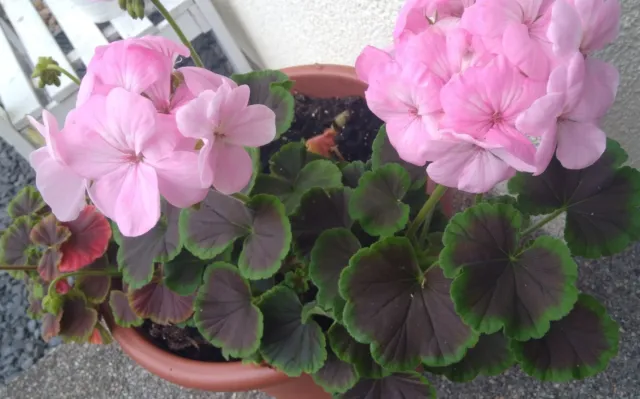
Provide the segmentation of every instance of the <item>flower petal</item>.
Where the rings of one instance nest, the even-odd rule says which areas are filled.
[[[160,216],[160,198],[158,186],[158,179],[154,168],[144,163],[139,163],[129,167],[122,183],[122,188],[116,203],[115,214],[115,220],[121,232],[124,236],[131,237],[139,236],[147,232],[157,224]]]
[[[216,164],[216,159],[218,155],[218,150],[221,144],[213,141],[206,140],[198,155],[198,170],[200,177],[201,187],[206,188],[210,187],[213,183]]]
[[[563,56],[579,50],[583,35],[582,22],[575,8],[565,0],[556,0],[552,7],[551,14],[551,21],[546,35],[553,45],[553,50],[556,55]]]
[[[208,111],[212,103],[219,104],[221,99],[215,92],[208,90],[203,92],[197,97],[178,109],[176,113],[176,120],[177,126],[181,134],[186,137],[194,138],[211,139],[213,135],[215,127],[214,121],[209,118]]]
[[[515,170],[502,160],[490,151],[476,151],[470,158],[460,176],[458,186],[459,190],[471,193],[484,193],[489,191],[495,187],[500,182],[507,180],[515,175]]]
[[[581,51],[587,54],[603,49],[607,45],[615,40],[619,33],[620,27],[621,6],[619,0],[576,0],[575,5],[578,13],[582,18],[584,26],[584,37],[582,38]]]
[[[511,63],[519,68],[525,74],[532,79],[544,81],[548,78],[550,71],[550,63],[545,52],[542,50],[542,43],[531,37],[527,26],[519,23],[510,23],[507,27],[504,33],[502,42],[504,54]]]
[[[216,143],[217,153],[213,182],[214,188],[224,194],[229,195],[241,191],[249,182],[253,173],[253,163],[251,157],[244,148],[237,146]]]
[[[554,125],[542,135],[541,141],[536,153],[535,163],[536,169],[534,175],[539,175],[543,173],[546,169],[551,161],[556,151],[557,145],[557,127],[558,126]]]
[[[152,166],[155,168],[158,178],[158,182],[160,194],[170,203],[179,208],[187,208],[203,200],[208,192],[208,188],[202,188],[201,182],[197,166],[198,160],[198,156],[197,152],[177,151],[170,156],[160,161],[154,162]]]
[[[120,88],[115,88],[108,95],[106,101],[106,109],[108,117],[108,133],[112,141],[118,142],[119,147],[140,154],[147,151],[159,153],[168,153],[174,148],[170,145],[163,147],[163,140],[159,140],[156,131],[156,111],[151,101],[137,94],[132,93]]]
[[[559,93],[552,93],[544,96],[535,101],[529,108],[518,116],[516,120],[516,127],[518,131],[529,136],[540,137],[553,126],[557,123],[557,118],[562,114],[564,103],[564,96]]]
[[[613,65],[597,59],[590,58],[586,62],[586,71],[582,94],[579,101],[573,110],[568,113],[568,117],[574,120],[581,121],[596,121],[603,117],[613,104],[616,97],[620,79],[618,70]]]
[[[365,82],[368,82],[370,73],[374,70],[389,62],[393,62],[393,58],[387,52],[372,46],[366,46],[356,60],[355,65],[356,73],[359,79]]]
[[[215,91],[224,83],[233,88],[237,86],[233,80],[205,69],[196,67],[182,67],[176,70],[183,76],[185,83],[193,95],[194,96],[199,96],[203,91],[208,90]]]
[[[592,123],[583,123],[571,121],[562,121],[558,127],[558,145],[556,153],[557,158],[566,169],[583,169],[590,166],[598,160],[604,152],[606,148],[606,134],[596,125]]]
[[[264,105],[256,104],[249,106],[242,110],[240,114],[235,116],[225,127],[225,142],[234,145],[252,147],[259,147],[268,144],[275,138],[276,132],[276,117],[274,111]]]
[[[122,190],[122,185],[130,165],[126,164],[120,164],[114,168],[111,172],[94,181],[87,186],[87,191],[91,200],[100,211],[106,216],[112,219],[115,218],[118,196]]]

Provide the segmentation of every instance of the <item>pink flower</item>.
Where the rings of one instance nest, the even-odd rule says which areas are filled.
[[[585,54],[589,54],[602,49],[616,38],[619,32],[619,23],[621,11],[620,3],[616,0],[556,0],[552,8],[551,22],[548,31],[548,38],[553,44],[553,49],[556,54],[563,56],[570,54],[578,50]]]
[[[358,78],[366,83],[369,83],[369,76],[377,70],[386,67],[384,66],[395,61],[391,50],[382,50],[372,46],[366,46],[356,60],[355,64],[355,68]]]
[[[30,163],[36,172],[36,185],[45,202],[49,205],[57,219],[64,222],[75,220],[86,204],[85,195],[85,180],[68,167],[61,157],[58,141],[62,135],[69,135],[68,131],[64,132],[60,131],[55,117],[45,109],[42,115],[44,124],[40,124],[29,115],[28,118],[33,127],[45,138],[46,146],[30,153]]]
[[[202,186],[207,187],[212,185],[217,190],[226,194],[231,194],[239,191],[247,185],[253,172],[252,158],[243,147],[259,147],[272,141],[276,135],[275,114],[271,109],[263,105],[249,105],[249,87],[245,85],[236,87],[223,83],[216,92],[207,90],[178,110],[176,117],[178,128],[184,136],[202,140],[204,144],[200,151],[198,159],[198,169]]]
[[[395,62],[381,69],[371,76],[368,89],[365,93],[367,103],[372,112],[385,122],[389,140],[403,160],[422,166],[426,163],[425,154],[430,140],[438,131],[438,121],[442,112],[438,94],[442,86],[439,80],[435,77],[430,75],[424,65],[413,63],[401,66]]]
[[[401,40],[411,35],[419,33],[428,29],[437,20],[445,19],[448,17],[460,18],[466,8],[473,4],[476,0],[408,0],[400,11],[393,34],[394,38]]]
[[[547,94],[534,102],[531,107],[518,117],[517,125],[520,130],[529,135],[542,137],[541,144],[536,157],[536,175],[544,172],[555,153],[562,165],[568,169],[583,169],[595,163],[606,149],[606,135],[598,126],[599,121],[614,102],[619,80],[618,72],[614,67],[604,62],[593,59],[584,60],[582,53],[575,53],[570,60],[553,71],[547,86]]]
[[[473,34],[481,36],[490,50],[498,54],[502,54],[513,64],[529,77],[539,80],[547,80],[553,63],[551,45],[547,37],[547,30],[550,20],[550,6],[553,0],[478,0],[475,4],[466,10],[461,21],[462,27],[466,29]]]
[[[156,134],[156,110],[150,100],[121,88],[113,88],[107,96],[92,95],[84,105],[75,110],[77,121],[69,135],[64,135],[64,161],[77,173],[92,181],[88,191],[92,200],[101,212],[115,221],[124,236],[140,236],[156,225],[160,215],[160,193],[174,206],[185,208],[202,200],[208,191],[201,187],[196,171],[197,157],[195,152],[175,151],[177,136]]]

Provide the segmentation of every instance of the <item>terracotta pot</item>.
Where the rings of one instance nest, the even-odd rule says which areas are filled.
[[[155,346],[134,329],[116,326],[107,308],[105,317],[115,339],[129,356],[140,365],[152,373],[166,380],[185,387],[211,391],[233,392],[255,390],[260,390],[279,399],[328,399],[332,397],[316,384],[307,374],[297,378],[291,378],[282,373],[270,368],[236,363],[212,363],[191,360],[174,355]],[[333,65],[318,65],[313,65],[288,68],[281,70],[295,81],[294,90],[304,94],[316,97],[332,97],[363,96],[367,85],[358,80],[352,67]],[[446,214],[451,215],[451,201],[445,197],[442,202]]]

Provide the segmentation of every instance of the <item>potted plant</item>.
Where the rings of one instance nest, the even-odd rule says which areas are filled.
[[[604,370],[618,350],[618,327],[598,301],[576,287],[578,267],[572,256],[595,258],[616,254],[640,238],[640,172],[626,165],[626,152],[599,128],[599,121],[614,101],[619,77],[614,67],[590,56],[615,38],[619,19],[619,2],[608,0],[586,10],[563,0],[525,6],[522,1],[408,1],[399,14],[392,49],[365,48],[355,65],[370,109],[385,123],[366,152],[368,136],[352,147],[341,141],[357,114],[335,108],[335,101],[292,96],[291,90],[322,97],[354,95],[361,89],[335,67],[317,66],[331,77],[315,74],[312,69],[256,72],[227,79],[197,67],[171,70],[176,55],[188,56],[186,48],[159,38],[129,39],[99,49],[81,84],[78,107],[70,113],[61,132],[47,112],[42,125],[33,121],[48,145],[32,155],[39,191],[27,187],[9,206],[14,221],[1,238],[3,268],[24,275],[31,288],[31,312],[43,320],[43,337],[59,335],[70,341],[105,343],[113,336],[138,363],[164,378],[189,387],[227,391],[261,389],[277,397],[420,398],[436,395],[426,376],[432,372],[463,383],[481,375],[496,375],[516,364],[530,376],[555,383],[585,378]],[[441,202],[449,187],[476,195],[474,205],[450,218]],[[567,221],[562,239],[540,234],[543,226],[561,216]],[[330,122],[322,132],[304,127],[308,117],[326,112]],[[491,198],[483,195],[506,180],[511,194]],[[291,130],[295,102],[302,115]],[[426,191],[427,175],[435,185]]]

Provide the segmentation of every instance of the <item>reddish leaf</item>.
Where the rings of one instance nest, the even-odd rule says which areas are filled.
[[[4,232],[0,240],[0,263],[11,266],[18,265],[37,265],[39,257],[37,254],[37,249],[31,242],[29,235],[33,225],[33,221],[27,216],[21,216],[14,221]]]
[[[154,322],[160,324],[179,323],[188,319],[193,313],[193,303],[196,295],[181,296],[174,292],[164,285],[159,277],[155,277],[152,281],[141,288],[129,293],[129,301],[132,308],[138,316],[146,319],[150,319]]]
[[[64,226],[58,222],[54,215],[50,214],[44,218],[37,224],[33,228],[30,233],[30,238],[33,243],[48,247],[58,247],[70,238],[71,232],[68,227]]]
[[[103,302],[108,295],[111,284],[111,277],[106,275],[98,276],[82,275],[77,278],[76,285],[80,291],[82,291],[89,302],[98,304]],[[92,270],[97,271],[104,270],[109,266],[106,257],[101,257],[83,270]]]
[[[85,341],[90,335],[98,320],[98,314],[96,310],[87,306],[86,299],[80,295],[70,296],[65,298],[62,308],[62,316],[60,322],[60,335],[64,337],[68,341]]]
[[[59,280],[56,284],[55,289],[57,293],[61,295],[65,295],[70,291],[71,287],[69,283],[66,278]]]
[[[56,336],[60,333],[61,329],[61,320],[62,314],[56,315],[50,313],[46,313],[42,318],[41,334],[44,341],[48,342],[52,338]]]
[[[27,313],[31,318],[35,319],[39,318],[43,311],[42,302],[43,301],[39,298],[34,297],[36,296],[30,294],[28,298],[29,304],[29,305],[27,309]]]
[[[62,256],[61,252],[55,248],[47,248],[40,260],[37,270],[40,276],[43,280],[49,282],[53,280],[60,275],[59,266],[61,262]]]
[[[64,226],[68,227],[72,234],[69,240],[60,247],[63,255],[59,270],[66,273],[76,271],[90,264],[105,253],[111,236],[111,230],[108,220],[93,206],[86,206],[77,219],[71,222],[62,223]]]
[[[131,307],[128,296],[124,292],[117,290],[113,290],[110,294],[110,298],[109,302],[112,313],[117,324],[124,327],[140,326],[144,320],[136,314]]]

